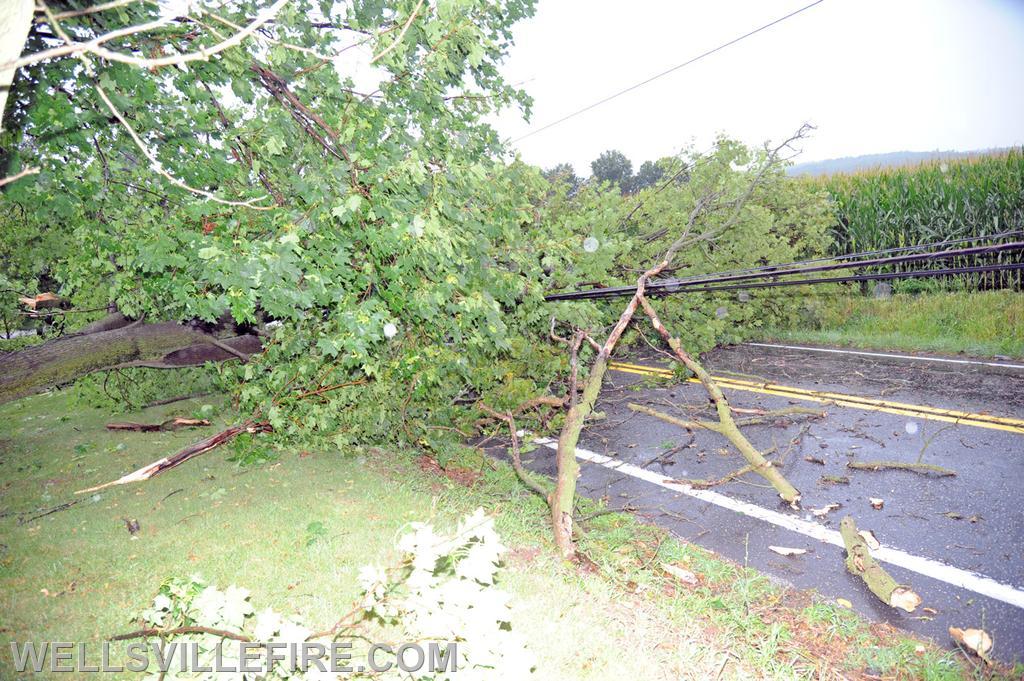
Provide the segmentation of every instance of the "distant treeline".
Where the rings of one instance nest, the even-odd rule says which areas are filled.
[[[1024,229],[1024,149],[1012,149],[1002,152],[953,160],[929,161],[920,164],[806,179],[825,187],[834,200],[837,220],[833,233],[836,253],[841,254],[921,244],[974,236],[987,236]],[[969,277],[961,282],[970,287],[1021,287],[1022,276],[1020,270]],[[987,258],[984,262],[1023,262],[1019,253]],[[944,261],[929,266],[934,268],[976,265],[980,262],[963,260],[956,262]]]
[[[1006,152],[1012,149],[1007,147],[981,150],[962,151],[946,150],[924,151],[899,151],[843,157],[794,164],[787,169],[787,174],[791,176],[809,175],[814,176],[850,173],[903,166],[913,166],[932,161],[946,161],[987,156]]]

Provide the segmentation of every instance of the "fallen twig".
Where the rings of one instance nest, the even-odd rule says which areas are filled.
[[[681,478],[668,480],[665,482],[688,485],[696,489],[705,489],[724,484],[730,481],[754,470],[754,466],[750,464],[743,467],[714,480]]]
[[[185,490],[183,488],[179,488],[174,490],[166,495],[159,501],[154,505],[154,509],[165,501],[172,496]]]
[[[46,510],[28,519],[19,519],[18,525],[23,525],[33,521],[67,509],[85,500],[84,497],[76,500],[64,503]]]
[[[940,477],[947,477],[956,476],[956,471],[932,464],[918,463],[911,463],[892,461],[870,461],[868,462],[848,462],[847,467],[851,469],[876,471],[885,470],[904,470],[926,475],[930,473],[934,473]]]

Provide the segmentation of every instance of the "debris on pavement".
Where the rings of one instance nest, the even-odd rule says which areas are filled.
[[[864,540],[870,550],[876,550],[880,547],[880,543],[870,530],[860,530],[859,534]]]
[[[867,543],[858,531],[852,516],[847,516],[840,522],[840,532],[847,550],[846,567],[853,574],[861,578],[873,594],[890,606],[912,612],[921,604],[921,597],[908,586],[898,584],[872,557]]]
[[[791,556],[802,555],[808,552],[806,549],[794,548],[778,546],[769,546],[768,549],[780,555],[787,556]]]
[[[830,503],[823,507],[816,509],[811,509],[811,512],[814,516],[819,518],[824,517],[829,513],[840,508],[842,504],[836,503]]]
[[[991,651],[993,644],[992,640],[988,633],[981,629],[961,629],[954,627],[949,627],[949,634],[957,644],[973,653],[986,662],[991,662],[988,654]]]
[[[951,477],[956,476],[956,472],[950,469],[938,465],[922,463],[915,463],[892,461],[869,461],[867,462],[848,462],[847,467],[851,469],[872,471],[897,470],[913,472],[918,473],[923,475],[934,474],[940,477]]]

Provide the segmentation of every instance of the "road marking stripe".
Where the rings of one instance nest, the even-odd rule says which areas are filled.
[[[990,415],[966,412],[951,409],[937,408],[921,405],[883,400],[859,396],[787,386],[765,382],[745,380],[726,376],[715,376],[714,379],[718,382],[783,391],[814,396],[863,402],[869,404],[930,413],[989,421],[1011,425],[1024,425],[1024,420]],[[635,373],[651,373],[661,376],[670,377],[675,374],[670,369],[618,362],[611,362],[610,368],[627,367]],[[696,379],[689,379],[693,382],[700,382]]]
[[[1003,368],[1024,369],[1024,365],[1005,363],[932,357],[925,357],[901,354],[896,354],[814,347],[752,342],[747,342],[742,345],[762,347],[785,349],[838,354],[845,354],[911,360],[919,361],[968,365],[979,365]]]
[[[768,383],[760,383],[719,376],[713,377],[723,388],[785,397],[807,401],[895,414],[912,416],[918,418],[999,430],[1024,434],[1024,420],[1002,417],[888,401],[830,392],[816,391]],[[609,368],[616,371],[667,378],[671,378],[675,375],[671,370],[617,362],[611,362]],[[695,377],[687,382],[700,383]]]
[[[938,408],[921,405],[876,399],[860,396],[807,389],[770,383],[764,383],[724,377],[720,377],[716,380],[733,384],[783,391],[798,394],[857,402],[912,411],[917,411],[965,419],[977,420],[1016,426],[1024,426],[1024,420],[1006,417],[1000,417],[987,414],[966,412],[952,409]]]
[[[666,479],[664,475],[578,447],[575,454],[578,458],[685,495],[716,506],[721,507],[841,548],[846,548],[839,532],[800,518],[764,508],[708,490],[699,490]],[[875,559],[1017,607],[1024,609],[1024,590],[972,571],[965,570],[931,559],[913,555],[899,549],[884,545],[871,553]],[[538,438],[535,443],[557,450],[557,441],[547,438]]]

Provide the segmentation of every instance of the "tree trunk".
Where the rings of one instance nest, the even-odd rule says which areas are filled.
[[[558,441],[556,456],[557,472],[556,486],[549,499],[556,546],[563,557],[569,558],[576,552],[573,540],[573,513],[577,479],[579,475],[580,466],[576,458],[576,449],[581,432],[587,418],[592,412],[603,383],[603,379],[607,369],[608,358],[603,350],[598,355],[591,367],[581,400],[570,408]]]
[[[175,322],[149,324],[135,323],[116,328],[67,336],[19,351],[0,355],[0,404],[67,383],[93,372],[125,367],[175,368],[200,365],[208,361],[222,361],[259,351],[261,345],[258,338],[248,335],[217,339],[198,330]],[[100,328],[117,322],[101,320],[94,328]]]

